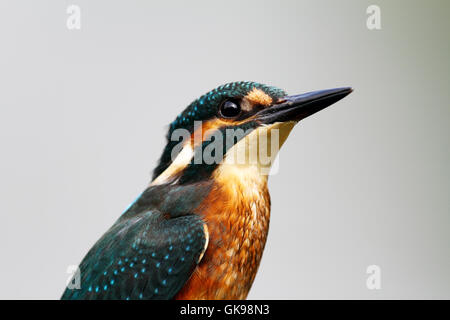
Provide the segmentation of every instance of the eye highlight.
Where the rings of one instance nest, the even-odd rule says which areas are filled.
[[[240,104],[236,101],[229,100],[225,100],[221,105],[219,109],[219,113],[221,117],[228,118],[233,118],[237,116],[241,113],[241,109]]]

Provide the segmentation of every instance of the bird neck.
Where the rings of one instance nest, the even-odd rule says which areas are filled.
[[[203,215],[209,231],[209,245],[198,268],[189,282],[177,298],[192,299],[242,299],[246,298],[254,279],[261,259],[267,236],[270,214],[270,199],[267,187],[267,176],[261,176],[256,167],[239,168],[230,166],[214,172],[213,186],[209,194],[201,203],[197,211]]]

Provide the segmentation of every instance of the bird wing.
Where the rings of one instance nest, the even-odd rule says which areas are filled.
[[[80,289],[73,289],[67,288],[61,299],[172,299],[184,285],[190,277],[206,249],[208,236],[206,226],[198,215],[186,215],[170,218],[158,211],[152,210],[119,219],[88,253],[81,263],[79,269]]]

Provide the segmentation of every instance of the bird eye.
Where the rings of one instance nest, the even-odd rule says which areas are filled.
[[[230,118],[235,117],[239,115],[241,111],[241,108],[238,103],[234,102],[230,100],[227,100],[221,105],[220,110],[220,114],[225,118]]]

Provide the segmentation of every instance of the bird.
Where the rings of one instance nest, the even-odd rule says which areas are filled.
[[[315,91],[303,94],[289,95],[283,90],[276,87],[249,81],[239,81],[221,85],[195,100],[169,125],[164,148],[149,184],[139,196],[87,253],[78,268],[79,285],[66,287],[61,299],[66,300],[102,299],[125,300],[235,300],[246,299],[255,278],[262,256],[268,233],[271,202],[268,187],[269,171],[279,150],[293,128],[298,122],[333,104],[351,93],[353,89],[348,87]],[[266,158],[257,154],[251,161],[250,148],[268,151]],[[240,162],[234,159],[241,154]]]

